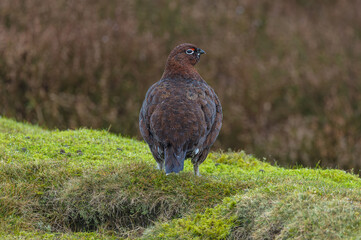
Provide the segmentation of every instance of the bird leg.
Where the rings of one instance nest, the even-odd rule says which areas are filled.
[[[194,168],[194,174],[197,176],[201,176],[199,172],[199,166],[196,162],[193,166]]]
[[[206,148],[202,150],[203,151],[198,154],[200,155],[195,155],[192,159],[192,161],[194,169],[194,174],[197,176],[201,176],[201,174],[199,172],[199,165],[203,163],[205,159],[206,159],[209,152],[209,148]]]
[[[158,166],[157,167],[158,170],[163,170],[164,168],[164,161],[160,162],[157,161]]]

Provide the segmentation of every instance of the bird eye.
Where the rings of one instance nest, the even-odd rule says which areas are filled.
[[[194,50],[193,49],[190,49],[186,50],[186,53],[189,54],[189,55],[194,53]]]

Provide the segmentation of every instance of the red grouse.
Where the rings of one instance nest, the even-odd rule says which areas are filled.
[[[198,48],[194,45],[185,43],[177,46],[171,52],[167,60],[164,72],[161,79],[150,87],[145,97],[142,107],[140,111],[139,122],[140,131],[144,139],[148,144],[153,155],[158,164],[158,168],[162,170],[165,168],[166,175],[172,172],[178,173],[184,169],[184,160],[191,157],[195,175],[199,175],[199,166],[206,158],[212,145],[215,141],[221,128],[222,122],[222,108],[219,100],[213,89],[204,81],[197,71],[194,66],[200,60],[200,55],[205,53],[202,49]]]

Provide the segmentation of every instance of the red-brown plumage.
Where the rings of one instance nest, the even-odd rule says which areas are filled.
[[[181,44],[174,48],[168,57],[164,72],[161,79],[150,87],[147,93],[140,112],[139,121],[140,131],[144,139],[148,144],[153,155],[157,162],[160,169],[165,167],[166,173],[177,172],[183,170],[184,162],[185,158],[192,158],[195,174],[199,174],[198,166],[205,160],[212,145],[218,136],[222,123],[222,108],[218,98],[214,91],[201,77],[194,67],[199,60],[201,55],[204,51],[191,44]]]

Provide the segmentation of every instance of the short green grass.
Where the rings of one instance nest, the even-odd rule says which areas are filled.
[[[159,239],[361,239],[361,179],[357,176],[340,170],[299,168],[295,169],[286,169],[268,164],[242,152],[212,152],[200,169],[202,177],[194,177],[190,161],[186,162],[185,171],[177,175],[173,174],[168,176],[155,169],[155,163],[145,143],[101,131],[85,129],[62,131],[49,131],[41,128],[0,117],[0,238],[11,239],[112,239],[128,238]]]

